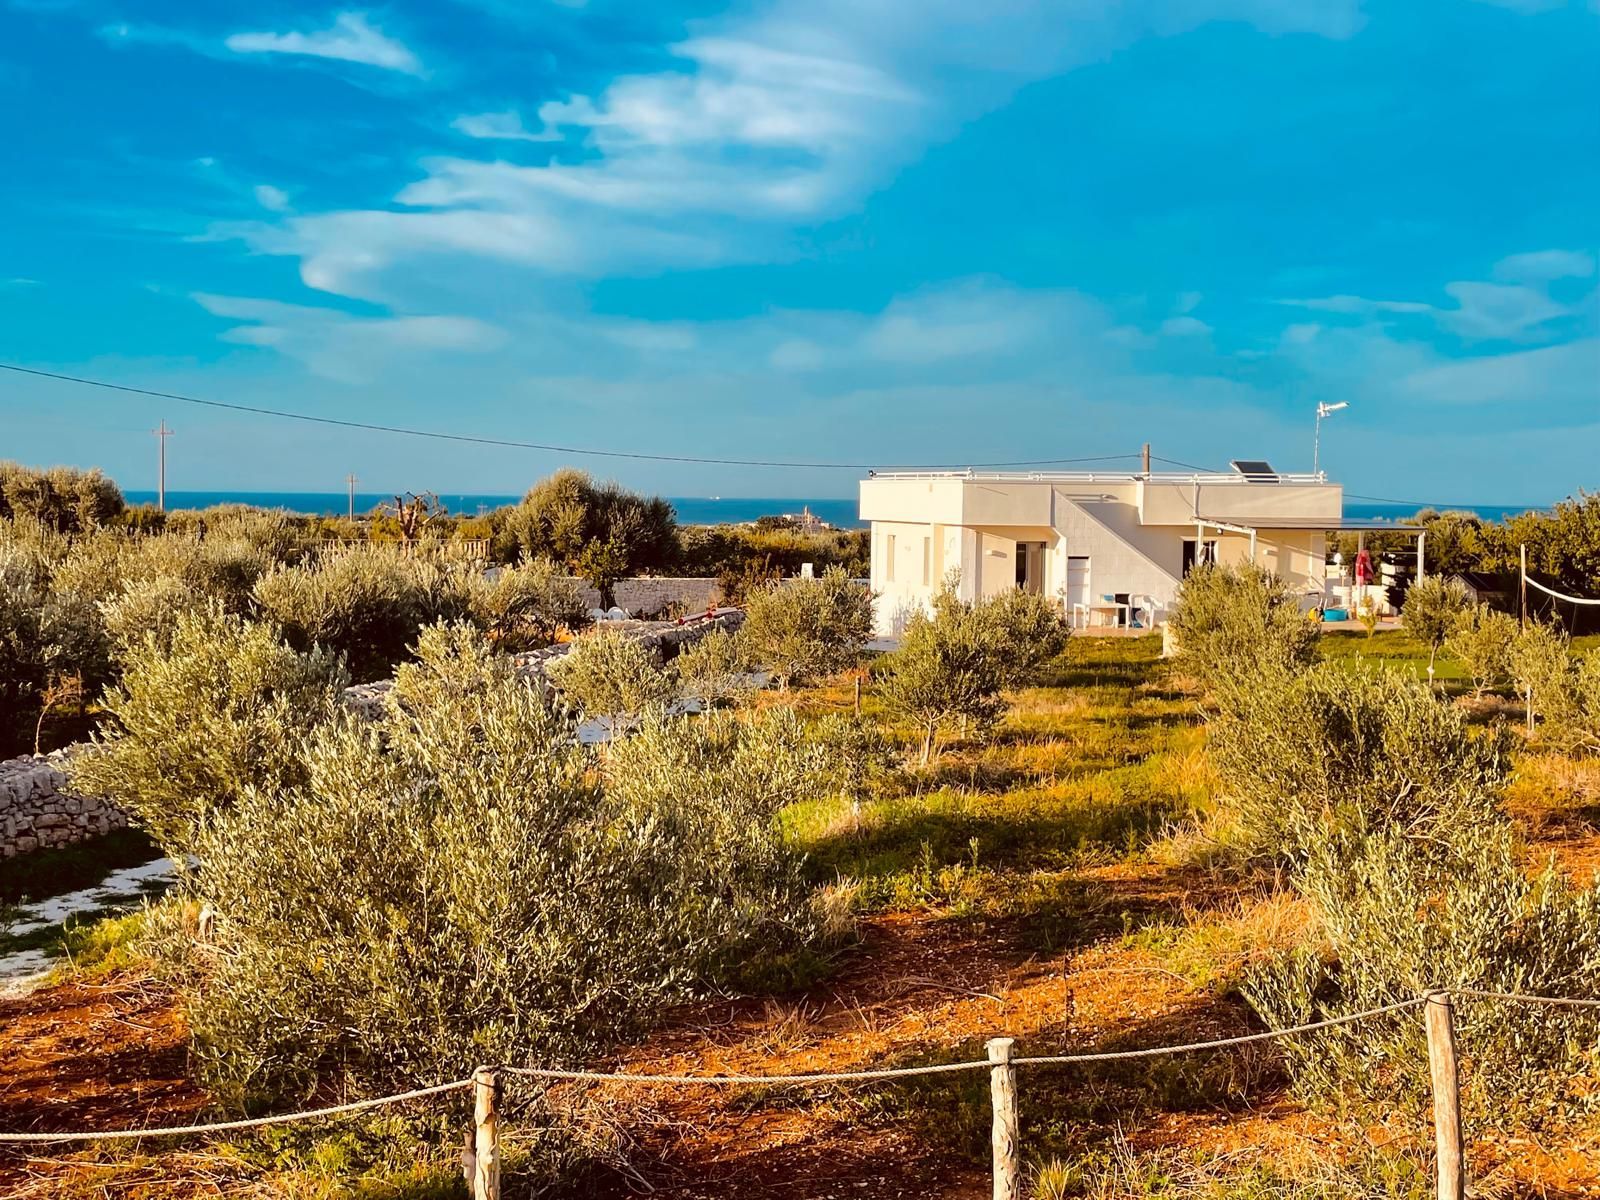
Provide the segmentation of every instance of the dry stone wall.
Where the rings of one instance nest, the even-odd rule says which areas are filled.
[[[92,796],[84,796],[70,789],[65,766],[71,748],[40,756],[26,756],[0,762],[0,860],[37,850],[67,846],[128,825],[127,815],[109,802]]]
[[[621,580],[613,587],[616,605],[634,617],[653,617],[675,608],[685,613],[703,613],[721,600],[721,592],[717,579],[708,577],[638,577]],[[580,594],[586,607],[593,609],[600,607],[599,591],[583,583],[580,587]]]

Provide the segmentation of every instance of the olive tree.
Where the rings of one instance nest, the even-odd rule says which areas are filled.
[[[188,981],[196,1060],[209,1087],[232,1104],[310,1096],[320,1080],[360,1096],[463,1075],[479,1062],[578,1062],[638,1029],[670,1005],[736,973],[750,959],[804,945],[817,934],[816,910],[794,851],[775,820],[780,805],[814,791],[808,750],[791,713],[756,722],[654,718],[600,761],[572,737],[571,722],[546,689],[518,674],[470,628],[424,630],[415,662],[400,666],[394,697],[375,726],[342,719],[312,733],[299,776],[265,780],[204,830],[190,892],[217,913],[214,957]]]
[[[1207,685],[1220,692],[1235,689],[1266,673],[1296,673],[1315,661],[1320,629],[1303,613],[1282,579],[1262,568],[1249,564],[1238,567],[1203,565],[1190,572],[1181,585],[1170,621],[1177,635],[1180,660]]]
[[[655,706],[665,705],[678,694],[678,686],[671,673],[662,666],[655,651],[620,630],[603,629],[578,639],[566,654],[550,662],[545,671],[551,681],[571,703],[592,719],[637,715]]]
[[[125,655],[122,682],[108,691],[104,704],[110,719],[106,730],[70,762],[74,788],[108,798],[133,815],[177,861],[194,849],[199,830],[217,813],[232,806],[253,789],[280,785],[303,778],[300,738],[335,713],[347,678],[337,657],[319,648],[302,654],[283,642],[274,628],[229,614],[215,601],[180,614],[166,637],[152,631]]]
[[[1518,622],[1509,615],[1480,604],[1471,607],[1460,615],[1445,642],[1446,651],[1462,661],[1472,677],[1476,696],[1481,697],[1489,688],[1504,682],[1510,677],[1513,663],[1513,646],[1518,633]]]
[[[1407,589],[1402,605],[1402,622],[1405,630],[1429,648],[1429,673],[1431,678],[1438,651],[1445,643],[1463,614],[1471,608],[1471,600],[1465,588],[1459,582],[1434,575],[1414,583]]]
[[[769,672],[782,688],[836,673],[855,664],[872,632],[872,593],[853,581],[841,568],[830,568],[819,577],[770,583],[748,596],[745,621],[738,634],[745,657],[753,664]]]

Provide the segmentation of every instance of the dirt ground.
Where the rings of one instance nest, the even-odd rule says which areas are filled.
[[[655,1036],[598,1067],[646,1073],[798,1073],[983,1058],[987,1037],[1016,1036],[1018,1056],[1232,1037],[1257,1028],[1239,1002],[1219,999],[1117,935],[1131,912],[1163,913],[1224,902],[1204,873],[1122,864],[1083,873],[1095,901],[1082,913],[1075,941],[1051,954],[1039,953],[1009,920],[953,919],[928,912],[887,914],[865,921],[862,941],[823,984],[781,1000],[732,999],[673,1012]],[[986,1070],[942,1078],[938,1088],[920,1098],[893,1087],[725,1088],[564,1085],[552,1094],[558,1102],[612,1113],[629,1139],[626,1170],[600,1172],[568,1194],[594,1198],[646,1192],[663,1200],[821,1200],[828,1197],[974,1199],[989,1195],[982,1138],[987,1119]],[[68,983],[0,1002],[0,1130],[105,1129],[201,1120],[207,1097],[187,1076],[186,1027],[170,996],[146,978],[126,973],[94,983]],[[1269,1052],[1257,1051],[1238,1066],[1249,1073],[1248,1104],[1143,1109],[1131,1115],[1124,1131],[1131,1146],[1259,1156],[1338,1155],[1349,1147],[1350,1131],[1299,1108],[1284,1092]],[[1547,1148],[1532,1142],[1479,1149],[1481,1169],[1527,1182],[1530,1196],[1600,1196],[1600,1149],[1586,1144]],[[78,1169],[50,1147],[0,1153],[0,1195],[43,1196]],[[1086,1084],[1065,1074],[1075,1068],[1023,1068],[1019,1086],[1024,1122],[1054,1120],[1053,1106]],[[1542,847],[1581,865],[1597,856],[1593,832],[1552,826]],[[148,1195],[220,1194],[176,1178],[185,1160],[173,1157],[171,1187]]]

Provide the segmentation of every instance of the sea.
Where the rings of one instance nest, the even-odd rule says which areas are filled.
[[[669,497],[681,525],[744,524],[765,516],[810,513],[835,528],[863,528],[866,524],[859,519],[857,498],[706,497]],[[221,504],[244,504],[312,515],[340,515],[348,512],[349,496],[340,492],[167,491],[166,502],[169,510],[201,509]],[[1404,520],[1422,508],[1473,512],[1486,521],[1497,521],[1541,506],[1467,503],[1383,503],[1349,500],[1343,506],[1346,518],[1364,520]],[[451,514],[470,515],[518,502],[521,495],[439,493],[439,500]],[[355,494],[355,511],[360,515],[394,499],[393,494],[359,493]],[[154,504],[156,492],[128,490],[123,494],[131,504]]]

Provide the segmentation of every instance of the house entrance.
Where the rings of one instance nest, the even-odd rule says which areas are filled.
[[[1045,542],[1020,542],[1016,542],[1015,564],[1015,583],[1018,588],[1024,591],[1038,594],[1043,593]]]

